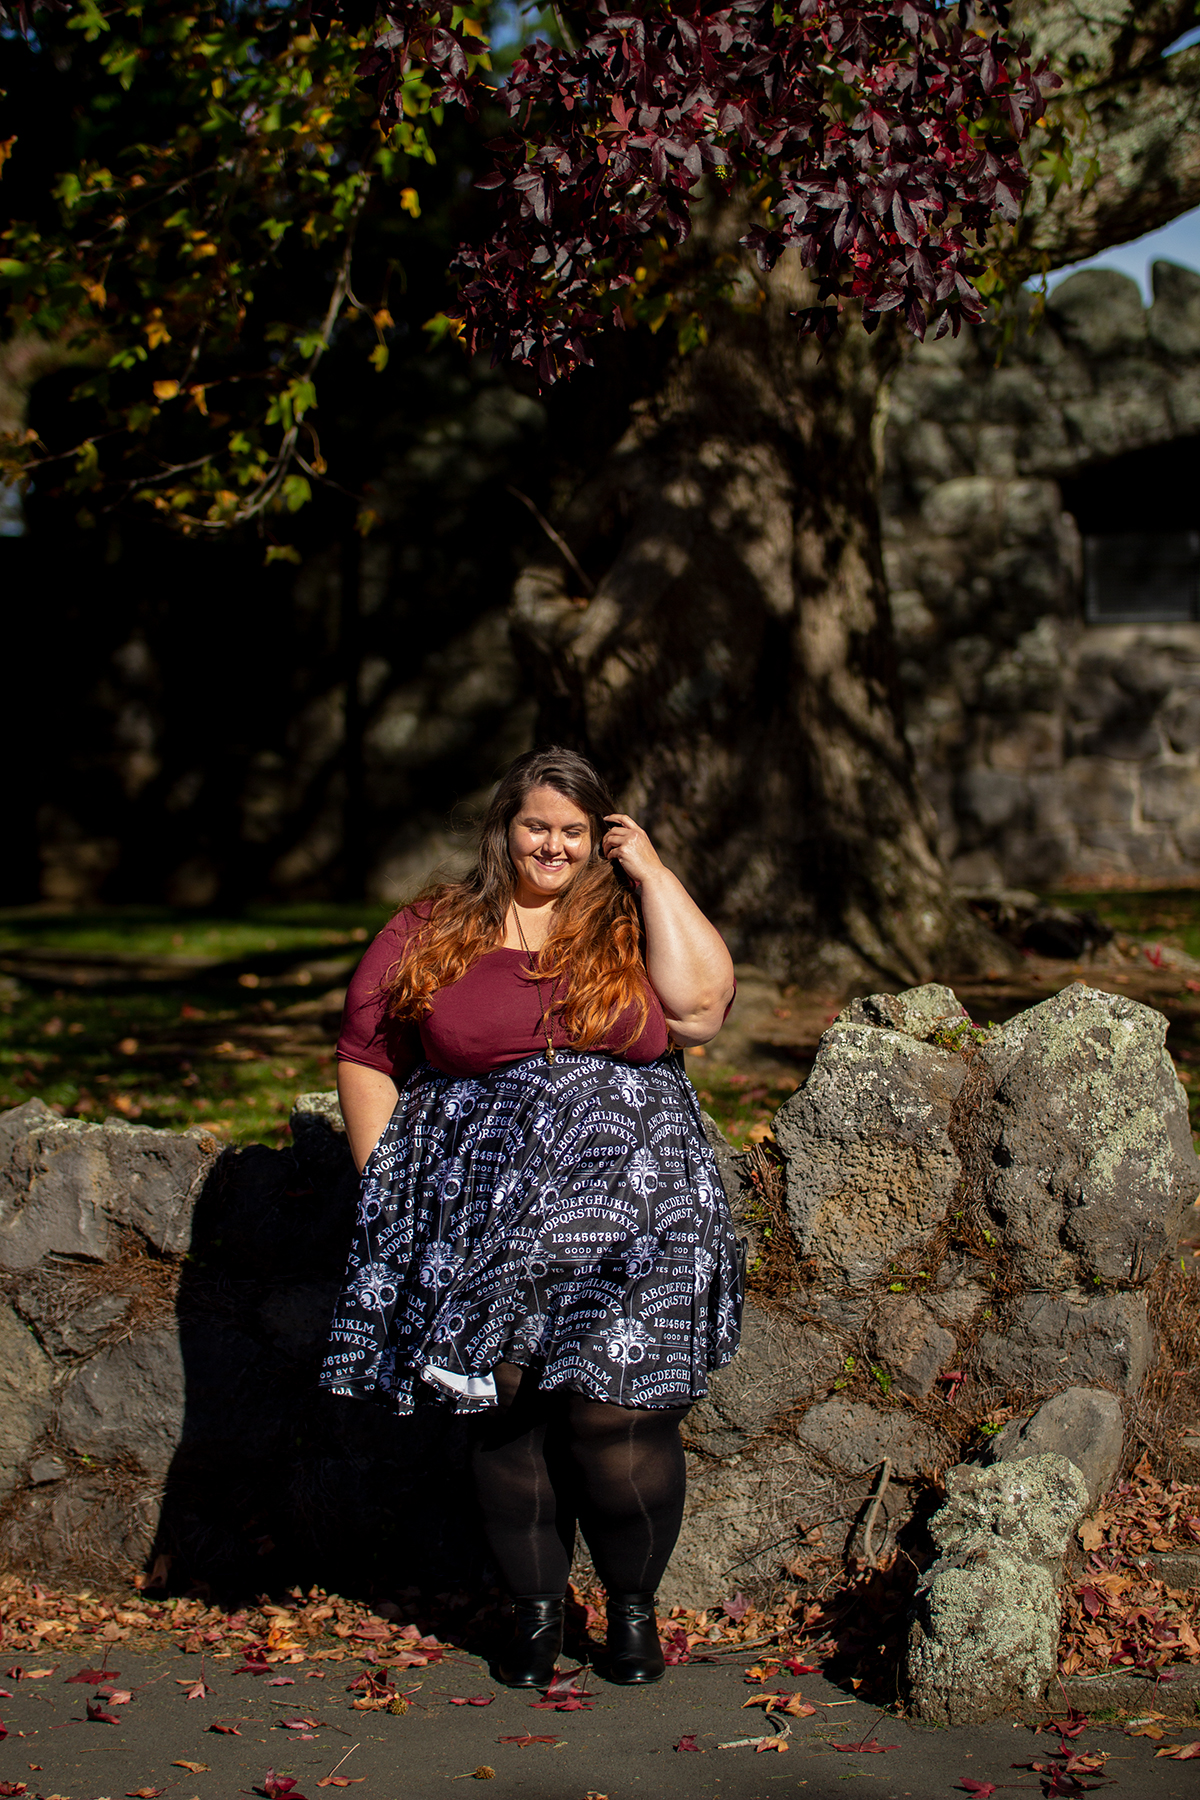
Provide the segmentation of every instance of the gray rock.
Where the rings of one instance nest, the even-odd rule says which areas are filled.
[[[952,1030],[970,1017],[952,989],[941,984],[931,983],[894,994],[878,994],[856,998],[836,1016],[833,1024],[863,1024],[902,1032],[920,1041],[930,1041],[937,1034]]]
[[[1047,300],[1047,313],[1067,341],[1077,344],[1088,356],[1107,357],[1141,347],[1146,336],[1146,318],[1138,282],[1116,270],[1083,270],[1063,280]]]
[[[49,1417],[53,1366],[32,1335],[9,1307],[0,1305],[0,1500],[5,1499],[17,1486],[23,1465]]]
[[[821,1278],[828,1283],[863,1284],[883,1273],[897,1254],[918,1244],[946,1214],[960,1174],[959,1157],[947,1133],[951,1112],[967,1073],[962,1058],[900,1032],[863,1024],[834,1025],[824,1033],[808,1082],[777,1112],[773,1129],[787,1166],[787,1208],[800,1255],[816,1257]]]
[[[47,1454],[35,1458],[29,1467],[28,1480],[32,1486],[41,1486],[63,1479],[68,1473],[68,1467],[59,1457]]]
[[[1173,1252],[1183,1205],[1200,1190],[1200,1165],[1192,1145],[1186,1099],[1164,1045],[1168,1020],[1146,1006],[1075,983],[1051,999],[1018,1015],[989,1038],[976,1060],[995,1090],[981,1108],[976,1130],[987,1207],[1001,1231],[1019,1281],[1031,1287],[1053,1290],[1081,1279],[1145,1283],[1164,1256]]]
[[[220,1151],[212,1136],[196,1129],[180,1134],[110,1120],[101,1125],[60,1118],[35,1100],[0,1117],[0,1267],[28,1270],[48,1254],[106,1261],[114,1246],[114,1227],[131,1227],[163,1254],[179,1257],[188,1250],[194,1205]]]
[[[1187,1590],[1200,1589],[1200,1553],[1184,1551],[1151,1552],[1146,1559],[1154,1576],[1173,1588]]]
[[[63,1443],[78,1453],[106,1461],[130,1457],[152,1477],[165,1477],[182,1436],[185,1398],[184,1362],[176,1327],[164,1326],[113,1345],[88,1361],[64,1390],[58,1411],[58,1433]]]
[[[297,1097],[289,1121],[297,1160],[303,1172],[317,1189],[335,1188],[349,1179],[357,1181],[336,1090],[304,1094]]]
[[[1152,341],[1168,355],[1174,357],[1195,357],[1200,355],[1200,276],[1194,271],[1161,259],[1152,263],[1151,276],[1154,298],[1148,314],[1148,328]]]
[[[122,1320],[130,1304],[131,1294],[103,1293],[62,1317],[52,1303],[43,1287],[32,1287],[19,1292],[16,1305],[21,1316],[33,1324],[44,1347],[56,1358],[71,1359],[91,1355]]]
[[[992,1459],[997,1462],[1016,1462],[1047,1453],[1064,1457],[1081,1472],[1087,1485],[1089,1506],[1094,1508],[1116,1478],[1122,1460],[1124,1424],[1120,1402],[1108,1390],[1075,1386],[1065,1389],[1048,1400],[1030,1418],[1012,1420],[992,1443]]]
[[[891,1373],[896,1386],[914,1398],[925,1398],[943,1369],[949,1367],[957,1351],[956,1340],[950,1332],[936,1322],[924,1305],[914,1298],[901,1297],[894,1303],[884,1302],[873,1331],[876,1353]]]
[[[706,1139],[713,1152],[728,1203],[736,1216],[746,1185],[744,1154],[736,1151],[725,1136],[716,1121],[707,1113],[702,1111],[701,1116]]]
[[[710,1457],[724,1458],[742,1454],[779,1414],[833,1379],[840,1362],[840,1352],[825,1332],[768,1314],[749,1297],[745,1303],[740,1350],[731,1364],[709,1376],[709,1394],[688,1415],[685,1431],[689,1446]],[[777,1446],[774,1439],[764,1452],[770,1456]]]
[[[797,1545],[797,1519],[824,1489],[815,1486],[809,1458],[785,1438],[779,1438],[769,1457],[738,1457],[715,1463],[696,1457],[688,1457],[688,1483],[684,1518],[679,1540],[658,1591],[660,1606],[709,1606],[731,1597],[738,1591],[777,1590],[779,1574]]]
[[[891,1462],[893,1477],[902,1480],[933,1476],[945,1459],[946,1443],[921,1421],[894,1407],[885,1411],[864,1402],[833,1399],[809,1407],[796,1427],[795,1439],[834,1471],[849,1477],[861,1477],[879,1468],[885,1458]]]
[[[1031,1396],[1053,1392],[1067,1382],[1090,1386],[1102,1384],[1131,1397],[1138,1391],[1148,1371],[1153,1351],[1153,1334],[1148,1318],[1144,1291],[1090,1294],[1070,1290],[1059,1294],[1032,1292],[1019,1297],[996,1327],[981,1331],[972,1358],[978,1376],[1020,1404],[1028,1404]]]
[[[1064,1458],[1043,1454],[1022,1462],[985,1469],[961,1465],[947,1471],[947,1502],[932,1518],[929,1529],[942,1555],[923,1578],[915,1599],[908,1646],[908,1681],[914,1713],[920,1718],[948,1725],[979,1723],[998,1717],[1013,1703],[1039,1700],[1056,1673],[1059,1626],[1059,1590],[1063,1556],[1071,1533],[1086,1509],[1087,1491],[1082,1474]]]

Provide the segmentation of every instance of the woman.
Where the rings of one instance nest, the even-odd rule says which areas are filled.
[[[685,1487],[679,1423],[736,1349],[742,1296],[731,1220],[691,1087],[669,1047],[702,1044],[720,1028],[735,990],[727,948],[631,817],[616,813],[595,769],[575,752],[554,748],[526,754],[508,770],[482,823],[478,862],[469,877],[432,886],[378,935],[351,982],[338,1050],[338,1088],[351,1149],[363,1176],[358,1231],[321,1381],[334,1392],[381,1399],[401,1413],[432,1393],[482,1416],[472,1460],[489,1543],[514,1600],[515,1634],[498,1673],[511,1686],[546,1686],[561,1647],[564,1599],[578,1519],[607,1593],[609,1676],[622,1684],[658,1680],[664,1669],[653,1598],[679,1531]]]

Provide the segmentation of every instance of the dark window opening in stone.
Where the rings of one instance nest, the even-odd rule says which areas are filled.
[[[1126,454],[1086,470],[1062,484],[1064,508],[1074,516],[1083,540],[1085,617],[1090,624],[1194,621],[1200,617],[1200,437],[1191,437]]]

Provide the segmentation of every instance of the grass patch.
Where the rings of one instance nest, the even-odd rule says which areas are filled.
[[[1200,890],[1193,888],[1138,891],[1111,890],[1058,892],[1045,896],[1050,903],[1078,911],[1092,911],[1113,930],[1139,937],[1160,937],[1200,960]]]
[[[177,1130],[201,1124],[229,1141],[287,1142],[287,1118],[297,1093],[334,1085],[333,1051],[344,986],[365,944],[388,915],[383,907],[301,905],[253,908],[230,919],[161,907],[125,907],[73,914],[26,910],[0,913],[0,1109],[18,1105],[35,1094],[64,1115],[95,1119],[111,1116]]]

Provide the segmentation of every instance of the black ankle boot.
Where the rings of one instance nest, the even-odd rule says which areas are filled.
[[[513,1636],[497,1663],[497,1678],[504,1685],[521,1688],[547,1688],[553,1677],[563,1638],[564,1597],[542,1596],[516,1596],[513,1601]]]
[[[644,1684],[659,1681],[665,1673],[665,1663],[657,1626],[654,1593],[642,1592],[621,1594],[609,1593],[607,1600],[607,1680],[620,1685]]]

